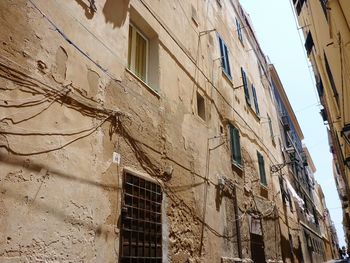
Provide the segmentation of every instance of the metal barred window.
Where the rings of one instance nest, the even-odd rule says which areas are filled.
[[[157,184],[133,175],[129,173],[124,173],[123,191],[123,202],[121,222],[121,263],[162,263],[162,233],[161,216],[162,194],[161,187]]]

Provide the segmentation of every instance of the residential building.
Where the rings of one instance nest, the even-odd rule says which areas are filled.
[[[277,74],[275,67],[270,64],[270,69],[273,91],[275,97],[275,101],[279,116],[279,123],[280,137],[278,142],[284,162],[275,168],[276,173],[279,177],[285,217],[281,224],[282,233],[288,233],[289,238],[290,250],[284,254],[284,262],[324,262],[322,243],[323,244],[319,226],[320,215],[317,211],[314,199],[314,173],[316,169],[307,148],[302,143],[304,137],[293,110],[289,102],[281,81]]]
[[[350,55],[350,47],[348,44],[350,40],[350,6],[349,1],[343,0],[336,1],[324,0],[320,1],[316,0],[305,1],[299,0],[293,0],[295,11],[300,28],[305,38],[305,48],[315,75],[315,80],[320,101],[323,107],[321,114],[324,122],[329,127],[332,149],[335,158],[334,160],[337,171],[345,184],[344,190],[349,197],[350,167],[350,93],[349,88],[350,82],[349,71],[350,67],[348,63]],[[348,200],[342,200],[343,204],[344,226],[346,237],[349,243],[350,232],[349,209]],[[342,192],[338,195],[344,196]]]
[[[300,240],[291,241],[289,233],[294,230],[285,222],[284,197],[280,188],[280,177],[274,175],[280,164],[295,176],[297,165],[285,162],[280,142],[285,134],[280,132],[281,117],[276,105],[276,93],[270,77],[270,64],[261,50],[248,16],[237,0],[175,1],[132,0],[18,1],[4,0],[0,2],[1,17],[0,80],[1,93],[0,142],[1,181],[0,202],[0,261],[43,262],[211,262],[283,262],[285,251],[292,247],[301,250]],[[292,110],[288,108],[293,126],[298,128],[294,142],[301,146],[302,135]],[[308,191],[291,180],[295,187],[313,209]],[[290,211],[294,215],[293,228],[299,227],[297,213]],[[290,106],[286,96],[283,102]],[[285,94],[281,85],[279,92]]]
[[[321,234],[323,240],[324,254],[324,261],[330,261],[331,259],[338,258],[338,250],[339,244],[337,236],[336,231],[334,231],[334,225],[330,217],[330,215],[325,202],[325,197],[322,189],[320,185],[315,181],[315,194],[316,208],[319,218],[319,222]]]

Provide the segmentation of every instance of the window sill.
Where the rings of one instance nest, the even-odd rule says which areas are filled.
[[[232,77],[227,73],[226,72],[226,71],[222,69],[222,73],[224,77],[229,83],[232,87],[233,86],[232,79]]]
[[[268,190],[267,186],[266,186],[260,182],[260,196],[265,198],[268,199]]]
[[[128,68],[126,68],[126,71],[130,74],[135,78],[149,91],[158,98],[160,98],[160,95],[157,90],[156,90],[150,86],[139,77],[132,71]]]
[[[261,120],[259,115],[255,112],[251,105],[252,104],[250,104],[247,102],[249,110],[252,114],[257,122],[261,122],[259,121]]]
[[[232,169],[240,175],[244,174],[243,173],[243,167],[242,165],[237,163],[238,162],[231,161],[231,163]]]
[[[273,147],[276,148],[276,143],[274,139],[272,137],[272,141],[271,139]]]
[[[193,115],[196,119],[197,120],[201,123],[207,127],[207,123],[206,120],[205,120],[202,118],[196,113],[193,114]]]

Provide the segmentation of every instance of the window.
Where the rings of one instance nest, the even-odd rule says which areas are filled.
[[[138,76],[142,81],[147,82],[148,81],[147,77],[148,63],[148,39],[134,26],[130,24],[129,29],[128,64],[128,68]]]
[[[335,99],[338,105],[339,105],[339,95],[337,91],[333,76],[329,65],[328,60],[325,53],[324,52],[324,57],[326,70],[331,86],[333,93]]]
[[[240,138],[238,129],[233,126],[234,125],[229,125],[230,138],[231,148],[231,156],[232,162],[236,165],[241,166],[242,164],[241,152],[240,145]]]
[[[274,143],[274,134],[272,125],[272,121],[269,115],[267,114],[269,128],[271,139]]]
[[[246,74],[243,68],[241,66],[241,71],[242,79],[244,90],[246,101],[249,105],[251,105],[251,101],[248,87],[248,82]]]
[[[327,20],[328,20],[328,14],[327,10],[328,10],[327,6],[328,0],[320,0],[320,3],[322,7],[324,14]]]
[[[161,216],[162,194],[161,187],[158,185],[128,173],[124,173],[123,192],[123,204],[121,222],[121,263],[141,262],[158,263],[162,263],[162,233]]]
[[[228,49],[222,38],[219,35],[218,37],[220,49],[221,63],[221,64],[223,71],[227,77],[231,80],[232,78],[230,68],[229,57],[228,53]]]
[[[263,157],[258,151],[257,153],[259,169],[260,181],[262,185],[267,186],[267,182],[265,170],[264,158]]]
[[[315,75],[316,85],[317,91],[320,98],[323,96],[324,92],[324,88],[322,80],[318,75]]]
[[[199,117],[205,121],[206,119],[205,102],[204,98],[197,92],[197,113]]]
[[[236,28],[238,36],[239,39],[242,44],[243,42],[243,36],[241,24],[238,18],[236,18]]]
[[[309,31],[306,38],[305,45],[304,45],[307,52],[308,57],[309,56],[314,45],[313,39],[310,31]]]
[[[295,6],[296,11],[298,16],[300,15],[302,8],[304,4],[305,0],[293,0],[293,2]]]
[[[157,33],[149,24],[143,15],[142,15],[131,5],[129,9],[130,18],[128,42],[127,67],[130,72],[137,77],[136,80],[141,81],[142,86],[158,93],[159,89],[159,38]]]
[[[257,97],[256,90],[253,84],[251,85],[252,91],[254,102],[255,112],[257,116],[260,116],[260,113],[258,103]]]
[[[243,83],[244,91],[247,104],[254,110],[257,116],[261,115],[260,114],[257,96],[255,87],[254,86],[250,81],[248,78],[246,73],[242,67],[241,68],[242,81]]]
[[[191,4],[192,19],[196,26],[198,26],[199,22],[198,24],[198,17],[196,8],[192,5]]]

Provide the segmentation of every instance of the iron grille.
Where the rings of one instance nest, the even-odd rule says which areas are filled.
[[[124,173],[124,177],[123,188],[124,192],[123,197],[123,202],[121,226],[121,263],[162,263],[162,236],[161,213],[162,193],[161,186],[128,173]]]

